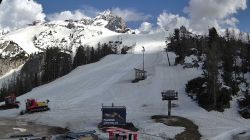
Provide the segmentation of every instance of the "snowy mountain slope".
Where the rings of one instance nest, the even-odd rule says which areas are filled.
[[[108,105],[112,103],[116,105],[125,105],[127,108],[127,118],[137,126],[141,132],[160,136],[165,135],[172,137],[185,130],[180,127],[170,127],[157,123],[150,119],[151,115],[167,114],[167,104],[161,100],[161,90],[176,89],[179,93],[179,100],[175,102],[179,105],[173,109],[173,115],[183,116],[193,121],[197,124],[204,139],[212,139],[216,140],[225,139],[230,139],[231,135],[246,130],[250,130],[250,122],[240,117],[237,112],[236,100],[231,101],[231,108],[222,113],[213,111],[209,112],[201,108],[185,94],[185,84],[190,80],[200,75],[202,71],[195,69],[183,69],[182,66],[168,66],[166,55],[163,51],[165,44],[164,39],[165,35],[164,32],[158,32],[153,34],[139,35],[118,32],[126,28],[121,19],[113,16],[107,11],[93,19],[87,18],[80,20],[54,21],[31,26],[9,33],[0,37],[0,41],[3,45],[2,53],[10,41],[14,42],[28,54],[38,51],[42,51],[48,47],[52,47],[56,46],[74,52],[79,45],[88,45],[96,47],[98,43],[108,43],[111,41],[122,41],[121,45],[133,46],[131,54],[125,55],[110,55],[95,63],[79,67],[69,74],[50,83],[36,88],[17,99],[22,102],[21,110],[25,107],[24,101],[28,98],[35,98],[42,101],[49,98],[51,110],[47,112],[30,114],[22,116],[18,116],[20,111],[15,109],[11,110],[1,111],[0,117],[15,117],[29,121],[51,125],[66,127],[74,130],[91,129],[97,129],[97,125],[101,120],[101,104]],[[134,78],[134,72],[133,68],[142,68],[142,46],[146,48],[145,61],[145,68],[148,73],[148,78],[138,83],[130,83]],[[141,139],[162,139],[143,135],[142,134]],[[174,64],[175,55],[170,53],[171,64]],[[12,76],[8,75],[0,78],[0,82]]]
[[[47,29],[46,27],[41,25],[36,25],[38,26],[31,26],[11,32],[2,38],[0,39],[3,40],[9,40],[14,42],[18,44],[25,52],[29,54],[39,51],[40,50],[36,48],[32,42],[33,39],[36,34],[43,31]]]
[[[109,105],[113,102],[116,105],[125,105],[127,108],[127,119],[140,128],[140,132],[158,135],[158,136],[163,134],[174,137],[174,135],[183,131],[183,128],[169,127],[153,122],[149,116],[160,114],[167,114],[167,104],[161,100],[160,92],[165,89],[176,89],[179,93],[179,100],[175,102],[179,105],[173,109],[173,115],[182,116],[192,120],[197,124],[204,139],[214,139],[230,137],[233,129],[242,130],[249,129],[250,122],[239,117],[235,107],[227,110],[223,113],[215,112],[208,112],[201,108],[185,94],[184,90],[186,82],[191,79],[200,75],[201,71],[194,69],[184,69],[180,66],[173,66],[169,67],[167,64],[166,53],[159,51],[148,52],[145,56],[145,68],[148,72],[148,78],[138,83],[131,83],[134,77],[133,67],[141,68],[142,56],[138,51],[139,54],[117,55],[111,55],[106,57],[99,62],[79,67],[67,75],[58,79],[53,82],[34,89],[30,92],[18,98],[22,103],[27,98],[36,98],[40,100],[50,99],[50,103],[51,111],[20,116],[18,114],[20,110],[15,110],[1,111],[0,116],[10,116],[50,125],[68,127],[74,130],[91,129],[96,129],[97,125],[101,120],[101,104]],[[175,55],[170,53],[170,58],[173,65]],[[134,50],[139,50],[142,48],[138,45]],[[152,48],[159,48],[164,47],[156,45]],[[142,135],[141,140],[148,136]],[[153,140],[158,138],[150,137]],[[232,105],[236,102],[232,100]],[[24,104],[22,104],[22,109],[24,109]]]
[[[23,66],[24,65],[21,65],[15,69],[13,69],[4,75],[0,77],[0,89],[2,87],[3,83],[9,81],[7,80],[11,80],[12,77],[19,73],[19,72]]]
[[[103,41],[100,43],[107,43],[111,40],[117,41],[117,36],[124,35],[128,35],[125,32],[129,30],[126,25],[123,19],[117,16],[112,15],[112,13],[108,10],[100,14],[94,18],[89,18],[87,17],[80,20],[53,21],[42,23],[37,23],[35,22],[27,27],[16,30],[0,36],[0,60],[4,59],[4,63],[8,59],[14,59],[18,62],[23,62],[19,64],[14,63],[18,66],[7,65],[7,63],[1,67],[0,72],[0,76],[5,74],[12,69],[14,69],[23,64],[24,64],[30,54],[43,51],[47,48],[52,47],[58,47],[65,51],[69,52],[73,52],[71,56],[74,56],[77,47],[81,45],[92,45],[91,47],[96,47],[98,42]],[[121,31],[123,33],[117,33]],[[127,45],[126,43],[121,45]],[[95,44],[93,45],[93,41]],[[1,82],[1,76],[0,79]]]
[[[133,53],[141,53],[142,49],[142,46],[144,46],[146,51],[145,53],[150,52],[156,52],[163,49],[165,47],[165,43],[164,39],[165,35],[164,32],[156,32],[158,33],[150,34],[137,34],[139,35],[131,34],[120,34],[107,36],[103,36],[98,39],[98,42],[97,41],[96,43],[96,38],[88,39],[90,40],[86,41],[86,44],[92,46],[96,46],[97,44],[99,42],[104,43],[108,43],[109,41],[113,41],[122,40],[122,45],[126,45],[131,46],[135,45],[136,47],[133,48]]]
[[[120,44],[118,50],[125,45],[134,47],[129,51],[135,53],[140,53],[142,49],[142,46],[144,46],[146,50],[146,53],[150,51],[156,51],[163,48],[165,43],[164,42],[164,32],[159,32],[154,34],[144,35],[139,35],[123,33],[117,33],[109,30],[103,26],[99,26],[85,25],[78,23],[80,21],[75,21],[76,26],[73,30],[66,27],[69,23],[68,21],[55,21],[49,23],[41,24],[24,28],[8,34],[2,38],[1,42],[6,42],[6,40],[10,40],[18,43],[16,47],[20,47],[28,54],[34,53],[38,51],[43,51],[48,47],[52,47],[57,46],[57,47],[71,51],[73,51],[73,55],[74,55],[76,48],[81,45],[88,45],[96,47],[98,43],[108,43],[111,41],[115,42],[116,41],[122,41],[122,44]],[[23,51],[14,52],[14,57]],[[2,55],[7,54],[13,54],[10,52],[8,53],[2,53]],[[1,82],[1,76],[0,79]]]
[[[113,102],[118,105],[126,105],[128,109],[128,120],[136,123],[149,126],[147,124],[152,125],[149,127],[144,127],[148,129],[153,129],[150,127],[162,127],[164,126],[159,124],[157,125],[150,120],[150,116],[156,114],[149,108],[144,110],[143,104],[147,105],[149,103],[153,105],[152,107],[158,109],[159,107],[154,103],[160,103],[160,97],[156,96],[156,99],[152,93],[147,91],[151,86],[150,81],[144,81],[149,85],[144,88],[143,83],[136,84],[132,84],[131,81],[134,75],[133,70],[134,67],[141,67],[141,60],[142,56],[139,54],[132,54],[130,55],[115,55],[109,56],[97,63],[80,67],[68,75],[59,79],[52,83],[35,89],[31,92],[19,98],[19,100],[23,102],[25,98],[34,97],[41,100],[50,99],[50,103],[52,110],[49,112],[44,112],[45,117],[40,113],[36,114],[32,114],[32,116],[24,116],[24,118],[39,122],[46,123],[53,125],[60,125],[64,127],[66,126],[75,129],[95,128],[98,122],[100,122],[101,116],[100,108],[102,103],[109,105]],[[155,62],[162,61],[160,54],[147,54],[146,61],[149,69],[149,73],[153,74]],[[5,110],[3,114],[15,117],[18,113],[17,109],[10,112]],[[171,128],[172,133],[174,129],[178,133],[184,130],[165,126],[163,127],[167,130]],[[141,101],[137,100],[143,96],[142,95],[148,98],[146,100],[142,99]],[[138,121],[138,117],[142,119]],[[148,77],[151,79],[152,75]],[[162,110],[160,108],[159,114]]]
[[[28,54],[34,53],[35,52],[42,51],[48,47],[59,47],[65,49],[74,49],[80,45],[84,45],[84,40],[88,40],[89,39],[103,34],[103,36],[107,36],[111,34],[118,34],[105,28],[101,26],[96,26],[79,24],[79,25],[71,23],[75,26],[71,28],[66,26],[72,22],[66,21],[58,21],[56,22],[51,22],[38,25],[30,26],[10,33],[2,37],[0,40],[3,44],[6,41],[12,41],[16,43]],[[83,43],[80,42],[82,41]]]
[[[124,21],[121,17],[115,16],[108,10],[101,13],[95,18],[89,18],[87,17],[80,20],[51,21],[49,22],[33,24],[25,28],[20,29],[9,33],[0,37],[0,43],[3,47],[6,46],[5,41],[11,41],[15,43],[19,46],[28,54],[34,53],[40,51],[42,51],[48,47],[59,47],[71,51],[75,51],[76,48],[81,45],[84,45],[87,40],[94,38],[95,41],[98,42],[98,37],[108,36],[113,35],[117,35],[119,32],[124,33],[129,30],[126,25]],[[0,53],[5,52],[0,47]]]

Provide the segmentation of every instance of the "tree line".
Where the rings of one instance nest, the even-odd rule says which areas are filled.
[[[0,92],[0,101],[4,101],[5,97],[11,94],[18,96],[22,95],[30,91],[35,87],[48,83],[58,78],[67,74],[77,67],[83,65],[96,62],[102,58],[110,54],[116,54],[117,52],[112,45],[106,43],[102,44],[98,43],[96,50],[92,47],[88,46],[79,46],[76,51],[76,53],[72,60],[72,53],[64,50],[62,50],[56,47],[51,48],[47,48],[44,52],[30,55],[28,61],[24,65],[18,74],[17,74],[3,83]],[[126,51],[122,53],[126,54]],[[127,48],[126,46],[122,48]]]
[[[239,86],[245,85],[244,90],[240,91],[247,95],[249,95],[248,87],[249,85],[246,78],[248,72],[250,72],[250,39],[248,34],[245,38],[241,32],[236,38],[236,33],[227,29],[224,36],[220,36],[217,31],[214,27],[209,29],[209,35],[195,35],[188,32],[184,26],[183,26],[178,29],[175,29],[174,33],[169,37],[170,42],[168,45],[168,51],[173,51],[176,55],[175,64],[184,64],[185,57],[192,55],[197,56],[198,60],[202,66],[203,73],[200,77],[190,80],[186,85],[186,92],[197,100],[198,104],[204,108],[208,110],[216,110],[223,111],[225,108],[230,107],[230,102],[232,95],[236,95],[239,91]]]

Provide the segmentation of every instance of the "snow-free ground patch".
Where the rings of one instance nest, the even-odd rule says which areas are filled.
[[[177,116],[173,116],[169,117],[165,115],[154,115],[156,116],[152,116],[152,120],[153,119],[157,122],[163,123],[164,124],[168,126],[183,127],[186,129],[181,133],[177,134],[175,137],[176,140],[183,140],[187,139],[194,140],[200,140],[201,135],[198,130],[198,126],[196,125],[191,121],[185,118]]]

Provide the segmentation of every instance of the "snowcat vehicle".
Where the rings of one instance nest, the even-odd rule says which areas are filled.
[[[50,110],[50,107],[49,109],[48,104],[49,100],[44,101],[42,102],[38,102],[37,100],[30,98],[32,99],[27,99],[26,102],[26,109],[20,112],[21,116],[22,115],[26,113],[41,112]]]
[[[11,95],[6,97],[5,98],[5,104],[4,104],[0,106],[0,110],[4,110],[16,108],[20,108],[19,107],[20,102],[18,101],[16,101],[16,96],[15,95]]]

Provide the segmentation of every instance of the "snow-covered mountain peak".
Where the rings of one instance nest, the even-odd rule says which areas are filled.
[[[111,11],[112,10],[107,9],[109,10],[106,10],[102,12],[97,16],[94,19],[95,21],[104,20],[108,22],[106,26],[105,27],[110,30],[120,33],[124,33],[128,31],[129,29],[127,27],[126,23],[122,18],[118,16],[113,14]]]
[[[104,11],[99,13],[95,18],[96,19],[102,19],[107,20],[111,17],[113,17],[111,10],[108,9]]]
[[[111,10],[106,10],[94,18],[87,17],[80,20],[76,20],[52,21],[36,24],[31,24],[27,27],[16,30],[0,36],[0,51],[3,57],[5,57],[4,54],[11,56],[16,56],[19,52],[9,52],[9,48],[17,47],[20,49],[10,49],[13,50],[21,50],[27,55],[37,52],[41,52],[50,47],[58,47],[64,50],[67,50],[74,53],[77,47],[87,45],[91,46],[96,47],[98,43],[106,43],[118,41],[122,41],[121,47],[122,45],[131,46],[138,45],[147,47],[147,45],[151,44],[161,44],[165,42],[158,36],[162,34],[148,35],[144,36],[132,34],[126,24],[124,20],[120,17],[112,14]],[[148,49],[155,49],[151,45]],[[5,42],[14,42],[11,45]],[[13,54],[15,55],[8,55]],[[137,51],[137,49],[134,50]]]
[[[111,10],[106,10],[94,18],[86,17],[80,20],[71,20],[71,19],[63,21],[53,21],[36,24],[31,24],[27,27],[12,31],[6,34],[1,34],[0,38],[1,54],[4,55],[5,49],[7,44],[6,41],[11,41],[16,44],[16,46],[23,49],[25,53],[30,54],[38,51],[42,51],[48,47],[60,47],[60,48],[73,50],[80,45],[83,45],[94,37],[97,42],[97,38],[106,36],[115,35],[118,33],[125,33],[127,28],[126,24],[122,18],[117,16],[112,15]]]

